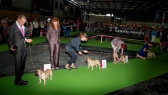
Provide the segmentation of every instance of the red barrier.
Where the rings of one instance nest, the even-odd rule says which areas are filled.
[[[95,38],[101,36],[101,42],[102,44],[102,39],[103,37],[110,38],[117,38],[114,36],[112,36],[100,34],[100,35],[88,37],[91,38]],[[119,38],[127,40],[132,40],[141,41],[145,41],[143,40],[131,39],[127,38],[123,38],[119,37]]]

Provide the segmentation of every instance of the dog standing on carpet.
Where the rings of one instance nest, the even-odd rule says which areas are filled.
[[[119,59],[119,63],[123,62],[124,65],[126,63],[126,59],[124,55],[121,55]]]
[[[44,81],[44,85],[46,85],[46,80],[47,78],[51,80],[52,80],[52,70],[50,69],[46,69],[48,70],[43,71],[40,69],[39,69],[35,71],[35,75],[39,77],[39,83],[40,85],[42,79]]]
[[[147,56],[150,60],[150,58],[154,58],[155,60],[155,53],[150,51],[151,50],[147,50]]]
[[[98,64],[100,70],[100,61],[98,60],[92,60],[91,58],[87,58],[86,61],[88,64],[88,68],[86,69],[89,69],[89,66],[90,68],[91,66],[93,71],[93,67],[96,66],[96,69]]]

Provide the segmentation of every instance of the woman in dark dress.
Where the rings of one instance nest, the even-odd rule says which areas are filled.
[[[2,24],[0,22],[0,43],[2,41],[2,37],[4,29]]]

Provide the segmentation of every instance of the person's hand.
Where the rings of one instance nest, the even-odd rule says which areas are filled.
[[[13,46],[11,46],[10,49],[11,51],[15,51],[17,49],[13,49]]]
[[[83,50],[84,53],[88,53],[88,51],[87,50]]]
[[[32,41],[32,39],[26,39],[27,44],[28,43],[31,43]]]
[[[79,55],[82,55],[82,52],[78,52]]]

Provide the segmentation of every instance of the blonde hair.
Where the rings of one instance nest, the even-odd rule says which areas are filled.
[[[78,37],[80,38],[85,37],[83,38],[88,38],[88,35],[85,33],[81,32]]]

